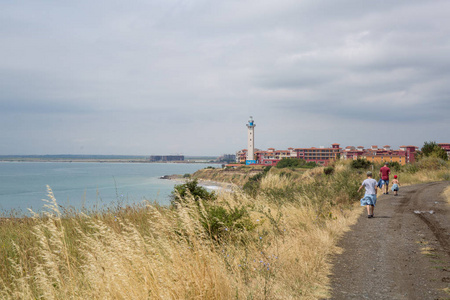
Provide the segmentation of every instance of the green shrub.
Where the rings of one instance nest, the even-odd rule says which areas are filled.
[[[190,178],[191,176],[191,174],[187,173],[183,175],[183,178]]]
[[[357,159],[352,161],[351,163],[351,167],[355,169],[366,169],[370,167],[372,165],[371,162],[370,162],[365,159],[357,158]]]
[[[277,163],[276,168],[290,168],[301,167],[305,163],[303,160],[294,158],[283,158]]]
[[[390,162],[389,161],[388,166],[391,170],[392,171],[397,171],[397,172],[401,170],[401,167],[400,163],[396,162]]]
[[[245,207],[226,208],[222,206],[215,205],[206,207],[206,216],[203,216],[202,224],[207,231],[209,232],[210,236],[216,240],[220,240],[221,237],[231,234],[237,230],[250,230],[254,228],[254,226]]]
[[[248,213],[245,207],[235,208],[228,207],[228,210],[222,205],[215,204],[213,200],[217,200],[217,195],[213,192],[209,192],[204,188],[198,185],[198,181],[195,179],[182,184],[176,185],[172,194],[172,203],[173,207],[177,203],[183,203],[186,199],[188,197],[192,196],[199,205],[197,207],[201,224],[214,240],[218,240],[223,236],[237,229],[243,230],[244,229],[251,230],[253,226]],[[202,201],[202,206],[198,201]]]
[[[205,188],[198,185],[198,180],[194,179],[187,182],[183,184],[175,185],[174,190],[171,194],[171,202],[173,205],[177,202],[183,201],[186,197],[191,195],[197,202],[200,198],[205,201],[215,200],[218,196],[213,192],[208,192]]]
[[[425,142],[423,147],[421,149],[417,154],[417,158],[420,162],[423,158],[430,157],[438,158],[446,161],[448,160],[448,156],[446,151],[442,148],[435,142],[433,141],[429,141],[431,142]]]
[[[297,158],[283,158],[277,163],[276,168],[313,168],[317,166],[318,165],[314,162],[306,162],[305,160]]]
[[[327,175],[332,175],[334,172],[334,168],[332,167],[325,167],[324,170],[324,174]]]
[[[443,159],[435,157],[429,156],[431,157],[425,157],[419,160],[416,164],[416,165],[419,169],[432,170],[437,170],[441,168],[446,166],[446,162]]]

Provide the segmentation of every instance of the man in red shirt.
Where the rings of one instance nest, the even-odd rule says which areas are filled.
[[[384,166],[381,168],[380,169],[379,175],[381,178],[381,183],[382,187],[384,184],[384,191],[386,191],[382,194],[388,194],[389,176],[390,172],[390,168],[388,167],[388,163],[386,162]]]

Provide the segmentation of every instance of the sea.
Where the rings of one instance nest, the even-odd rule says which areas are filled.
[[[191,174],[198,170],[210,166],[217,168],[217,164],[193,163],[137,163],[55,162],[0,162],[0,217],[15,216],[26,216],[30,215],[29,209],[37,213],[41,213],[46,210],[44,198],[49,200],[47,186],[51,188],[58,204],[63,207],[79,210],[100,210],[119,205],[130,205],[146,201],[155,202],[161,205],[168,205],[170,201],[170,196],[174,186],[180,182],[159,178],[165,175],[182,174]],[[206,188],[215,189],[214,185]]]

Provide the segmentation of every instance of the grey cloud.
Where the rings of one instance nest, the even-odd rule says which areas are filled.
[[[449,66],[448,50],[450,25],[446,13],[450,7],[447,1],[397,1],[393,2],[345,0],[339,1],[209,1],[169,0],[136,2],[80,1],[53,3],[30,1],[2,3],[0,7],[0,90],[1,125],[12,130],[1,134],[17,144],[17,151],[33,153],[37,141],[29,135],[48,135],[48,144],[53,136],[59,142],[51,148],[40,142],[39,151],[58,152],[80,149],[81,143],[86,152],[129,154],[171,151],[195,154],[213,154],[245,148],[245,122],[250,114],[257,120],[261,145],[273,146],[290,144],[289,139],[299,139],[293,144],[315,145],[315,140],[325,143],[332,136],[332,142],[349,139],[344,130],[337,131],[331,120],[344,124],[351,121],[357,124],[381,121],[419,126],[422,140],[433,133],[431,123],[438,127],[448,118]],[[28,115],[36,130],[30,134],[13,119],[5,117],[11,113]],[[311,116],[322,119],[321,129],[310,129],[314,134],[300,133],[299,128],[310,128],[307,122]],[[66,129],[66,136],[48,126],[48,119]],[[188,139],[193,132],[198,133],[196,142],[191,144]]]

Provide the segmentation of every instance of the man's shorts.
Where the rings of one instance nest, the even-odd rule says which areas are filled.
[[[389,180],[380,180],[381,182],[381,186],[385,185],[383,184],[389,185]]]

